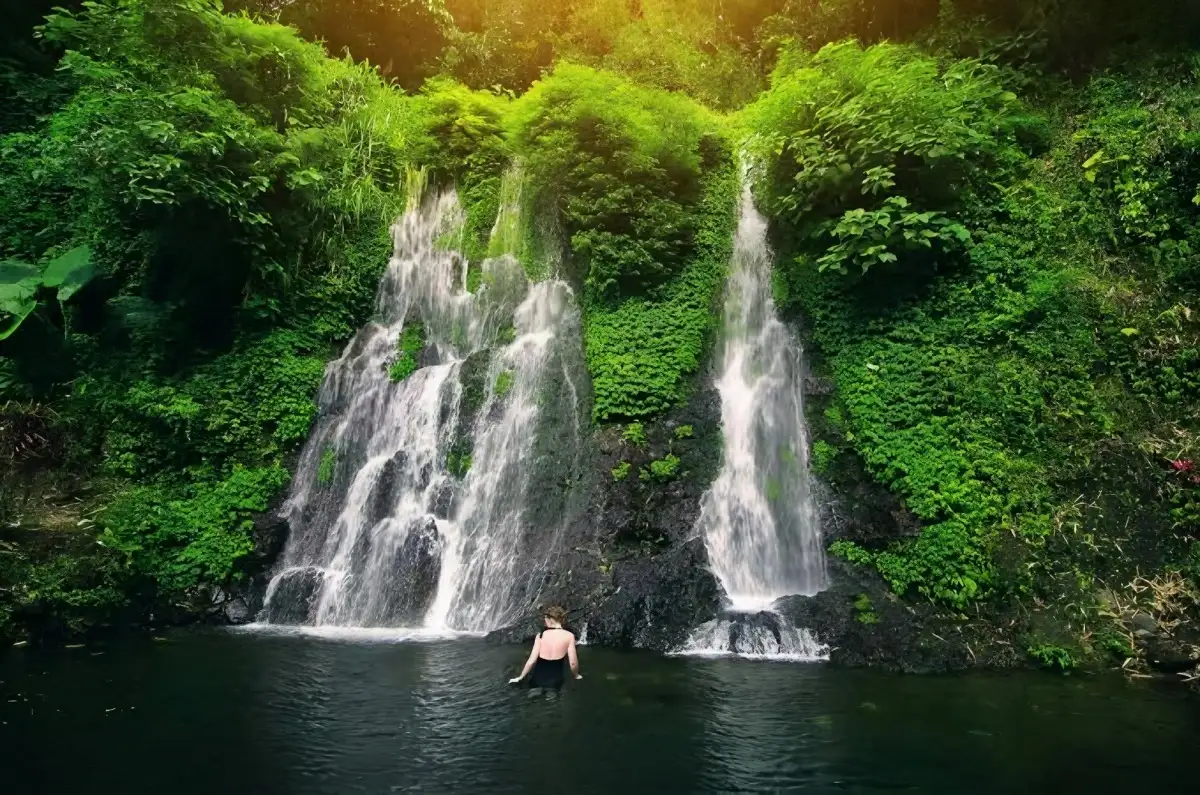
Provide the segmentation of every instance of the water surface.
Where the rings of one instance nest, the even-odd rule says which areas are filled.
[[[751,792],[963,794],[1197,792],[1194,754],[1200,746],[1200,703],[1179,689],[1132,684],[1115,677],[1063,677],[1036,674],[909,678],[809,664],[725,659],[670,658],[583,648],[584,679],[554,702],[532,699],[503,683],[523,661],[524,649],[490,646],[475,638],[386,640],[200,632],[57,653],[17,650],[0,659],[0,769],[5,793],[317,795],[328,793],[670,793]]]

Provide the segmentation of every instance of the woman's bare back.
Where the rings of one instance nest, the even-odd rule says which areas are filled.
[[[567,630],[559,628],[547,628],[542,632],[539,647],[538,654],[542,659],[557,660],[567,656],[575,641],[574,634]]]

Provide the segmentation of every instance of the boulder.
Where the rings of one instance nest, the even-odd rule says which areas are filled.
[[[720,610],[723,596],[720,586],[708,566],[707,554],[702,541],[697,538],[654,557],[624,561],[614,565],[612,581],[615,591],[586,616],[590,643],[596,645],[643,648],[664,652],[676,649],[682,645],[693,628],[714,618]]]

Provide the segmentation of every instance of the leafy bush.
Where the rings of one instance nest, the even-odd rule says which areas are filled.
[[[1078,661],[1071,650],[1051,644],[1040,643],[1029,647],[1026,652],[1042,666],[1063,672],[1069,672],[1078,665]]]
[[[278,15],[282,22],[296,27],[309,39],[323,42],[330,55],[338,59],[348,52],[355,60],[368,62],[380,69],[381,73],[409,89],[415,89],[433,73],[438,55],[453,27],[453,21],[442,0],[267,0],[235,0],[227,5],[249,9],[265,15]]]
[[[792,50],[783,54],[772,78],[771,89],[745,110],[751,158],[763,173],[759,192],[765,209],[797,230],[796,248],[814,258],[821,270],[831,268],[845,274],[852,265],[865,273],[870,267],[912,257],[912,252],[956,252],[971,239],[965,226],[946,214],[975,171],[1007,156],[1012,146],[1011,116],[1016,108],[1016,95],[1003,88],[995,69],[970,60],[957,61],[942,69],[936,60],[906,46],[880,45],[865,49],[852,42],[827,46],[814,56]]]
[[[647,440],[643,424],[639,422],[628,423],[622,433],[622,438],[626,441],[638,447],[646,446]]]
[[[515,141],[535,190],[552,196],[561,212],[589,295],[596,299],[643,293],[680,272],[691,250],[696,225],[692,209],[700,197],[702,169],[716,164],[715,121],[700,107],[680,96],[639,87],[617,76],[578,66],[563,65],[521,97],[514,107],[511,124]]]
[[[62,305],[92,278],[91,251],[87,246],[81,246],[73,249],[49,262],[44,269],[35,265],[14,261],[0,261],[0,320],[6,320],[8,327],[0,327],[0,342],[11,336],[37,307],[39,290],[54,290],[57,302]]]
[[[456,180],[466,215],[463,244],[465,257],[476,265],[486,257],[490,232],[498,212],[502,175],[510,156],[504,128],[509,103],[504,97],[485,91],[473,91],[444,77],[428,82],[418,100],[425,126],[420,147],[420,158],[438,174]]]
[[[631,466],[630,462],[626,461],[621,461],[618,465],[611,470],[611,474],[614,481],[619,482],[625,480],[629,474]]]
[[[669,454],[662,458],[651,461],[648,468],[643,468],[639,477],[643,480],[653,480],[664,482],[674,479],[678,472],[681,460],[673,454]]]
[[[252,513],[265,511],[271,498],[288,480],[288,474],[280,465],[258,469],[235,468],[227,479],[176,490],[153,486],[135,487],[121,496],[103,513],[101,543],[124,554],[134,575],[150,581],[164,599],[200,608],[210,601],[209,586],[227,584],[238,576],[237,563],[254,548],[249,533]]]

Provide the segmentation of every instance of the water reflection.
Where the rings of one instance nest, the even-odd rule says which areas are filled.
[[[1065,795],[1152,790],[1158,795],[1195,792],[1190,763],[1200,728],[1198,701],[1179,690],[1131,685],[1115,678],[1072,679],[1050,676],[905,677],[832,669],[828,665],[675,658],[585,650],[583,679],[553,703],[504,685],[527,650],[491,647],[476,639],[430,642],[372,643],[224,634],[177,635],[170,643],[125,643],[93,658],[91,650],[57,654],[13,653],[0,661],[0,749],[5,795],[28,793],[287,795],[414,792],[451,793],[705,793],[709,792],[912,793],[931,795],[1046,793]]]

